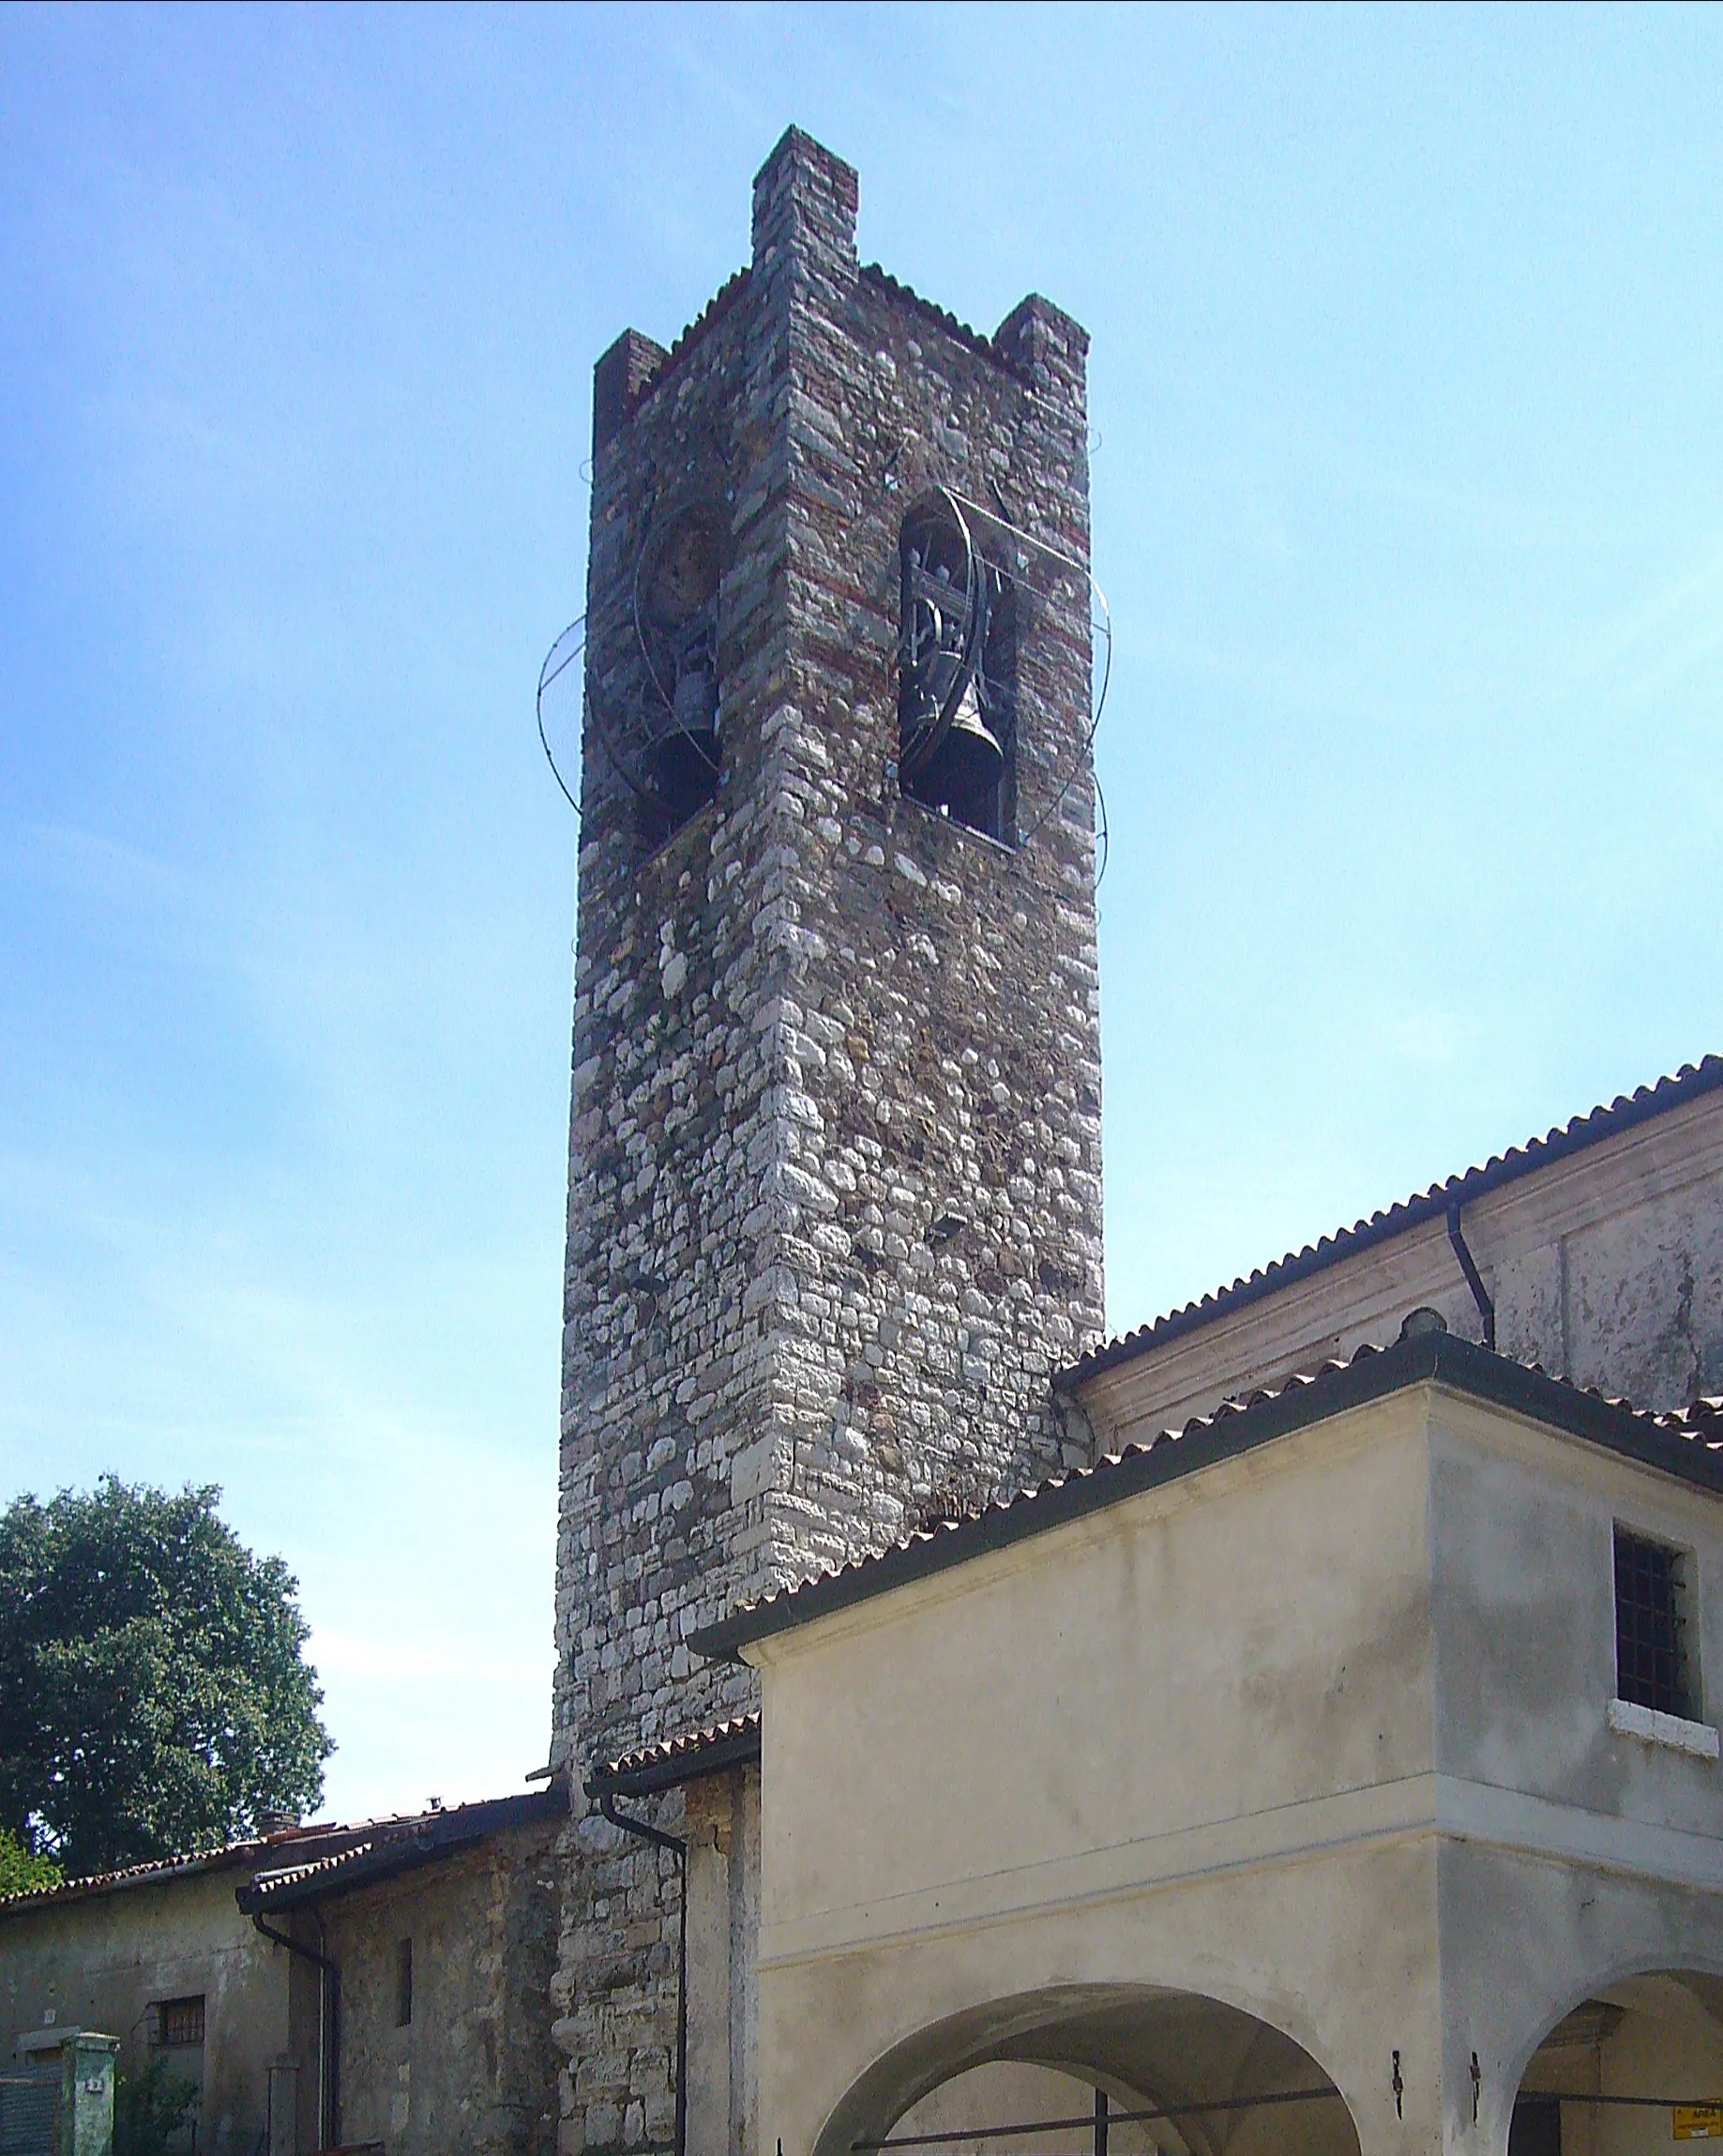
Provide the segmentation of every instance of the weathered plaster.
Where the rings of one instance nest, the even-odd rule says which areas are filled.
[[[202,1996],[206,2005],[204,2047],[168,2053],[171,2068],[201,2088],[199,2148],[249,2156],[267,2118],[269,2067],[294,2045],[289,2021],[291,1977],[286,1953],[264,1940],[234,1905],[234,1872],[214,1871],[122,1890],[73,1903],[12,1908],[0,1915],[0,2058],[12,2059],[20,2038],[42,2032],[48,2012],[60,2024],[104,2031],[120,2039],[119,2072],[135,2072],[148,2057],[148,2009],[164,2000]],[[310,2070],[314,2086],[314,2034]]]
[[[555,2146],[557,2062],[550,2039],[548,2001],[555,1957],[560,1902],[554,1832],[545,1829],[493,1836],[475,1849],[325,1905],[327,1949],[342,1971],[341,2130],[344,2141],[382,2140],[393,2156],[437,2156],[455,2148],[495,2156],[543,2156]],[[401,1940],[412,1940],[412,2019],[398,2024],[398,1953]]]
[[[1714,1653],[1723,1536],[1716,1500],[1655,1471],[1426,1383],[754,1646],[764,1681],[760,2147],[830,2156],[884,2127],[941,2079],[1062,2023],[1095,2030],[1085,2065],[1126,2071],[1132,2042],[1151,2045],[1169,1993],[1246,2012],[1292,2041],[1339,2090],[1363,2150],[1454,2148],[1503,2156],[1514,2093],[1532,2053],[1570,2006],[1635,1970],[1718,1968],[1723,1884],[1723,1790],[1715,1763],[1649,1748],[1610,1728],[1614,1648],[1608,1525],[1624,1515],[1694,1550]],[[1644,2131],[1607,2119],[1598,2146],[1644,2147]],[[1704,2046],[1681,2055],[1690,2076],[1710,2071]],[[1475,2120],[1470,2057],[1481,2060]]]
[[[1723,1389],[1723,1092],[1712,1092],[1486,1195],[1464,1208],[1463,1231],[1496,1308],[1499,1349],[1584,1385],[1660,1411]],[[1080,1403],[1107,1448],[1155,1434],[1332,1356],[1350,1357],[1362,1344],[1389,1344],[1413,1308],[1435,1307],[1457,1334],[1478,1340],[1482,1321],[1440,1220],[1413,1228],[1136,1356],[1081,1384]]]

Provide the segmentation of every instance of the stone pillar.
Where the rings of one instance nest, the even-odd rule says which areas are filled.
[[[61,2050],[61,2103],[59,2143],[60,2156],[113,2156],[115,2064],[120,2040],[107,2035],[80,2030],[68,2032]]]
[[[690,1817],[688,1858],[688,2148],[722,2156],[729,2147],[731,2117],[731,1921],[730,1837],[728,1820],[697,1814]]]
[[[666,357],[665,348],[635,329],[626,330],[597,362],[594,373],[592,444],[594,459],[622,428],[642,388]]]
[[[755,272],[767,271],[779,259],[794,258],[832,269],[855,264],[855,230],[859,195],[857,172],[794,126],[786,131],[755,178],[753,195],[752,247]]]

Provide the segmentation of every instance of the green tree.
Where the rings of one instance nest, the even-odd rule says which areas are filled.
[[[64,1873],[49,1857],[36,1852],[24,1845],[16,1835],[0,1827],[0,1898],[50,1889],[63,1883]]]
[[[302,1652],[310,1631],[295,1602],[296,1584],[280,1558],[257,1558],[216,1514],[220,1492],[211,1485],[173,1495],[106,1476],[90,1494],[64,1491],[46,1505],[21,1496],[0,1519],[0,1823],[72,1876],[211,1846],[254,1830],[264,1811],[313,1807],[322,1794],[322,1764],[334,1748],[316,1712],[323,1695]]]

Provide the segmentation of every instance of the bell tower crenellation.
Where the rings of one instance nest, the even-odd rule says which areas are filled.
[[[755,181],[752,259],[670,350],[629,330],[596,368],[563,1389],[556,1754],[574,1767],[748,1705],[748,1672],[695,1664],[685,1638],[737,1602],[872,1550],[923,1519],[1048,1470],[1066,1446],[1048,1377],[1098,1338],[1102,1322],[1099,1053],[1095,918],[1084,332],[1033,296],[984,339],[856,258],[854,172],[792,129]]]

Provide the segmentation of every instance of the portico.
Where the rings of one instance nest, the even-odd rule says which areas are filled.
[[[1504,2156],[1521,2088],[1553,2094],[1571,2156],[1651,2156],[1670,2145],[1670,2101],[1723,2096],[1723,1799],[1712,1725],[1618,1700],[1615,1535],[1626,1530],[1675,1554],[1696,1667],[1723,1672],[1723,1464],[1706,1416],[1647,1417],[1440,1333],[1403,1340],[736,1615],[695,1641],[761,1670],[763,1706],[758,1973],[759,2147],[794,2156],[839,2156],[895,2135],[946,2134],[965,2148],[1092,2147],[1085,2132],[978,2138],[975,2128],[1125,2110],[1164,2115],[1111,2130],[1111,2147],[1232,2156],[1447,2149]]]

